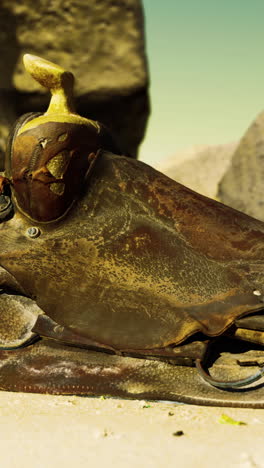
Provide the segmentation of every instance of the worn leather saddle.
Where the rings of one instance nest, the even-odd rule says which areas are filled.
[[[225,406],[264,407],[264,223],[196,193],[172,180],[145,164],[122,155],[110,134],[100,123],[82,118],[75,111],[72,96],[73,76],[58,66],[37,57],[26,55],[24,64],[34,78],[50,89],[52,96],[48,111],[44,114],[28,114],[19,119],[11,134],[7,152],[5,174],[1,175],[0,196],[0,315],[0,388],[4,390],[61,394],[104,395],[134,398],[173,400],[190,403]]]

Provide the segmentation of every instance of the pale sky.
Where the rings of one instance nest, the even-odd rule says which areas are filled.
[[[146,37],[151,83],[150,93],[152,110],[144,143],[141,145],[140,159],[150,163],[172,155],[190,146],[198,144],[216,144],[237,141],[259,112],[264,109],[264,0],[143,0],[146,22]]]

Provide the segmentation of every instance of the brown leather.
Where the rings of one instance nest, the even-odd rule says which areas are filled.
[[[93,161],[89,155],[95,154],[102,145],[97,129],[91,125],[91,127],[67,123],[50,122],[24,132],[16,137],[13,145],[11,173],[15,197],[18,207],[31,218],[37,221],[46,222],[58,218],[64,214],[79,194],[83,186],[89,168]],[[55,166],[58,157],[61,157],[61,171],[49,171],[49,166],[53,160]]]
[[[52,320],[79,335],[108,347],[123,351],[161,348],[182,343],[190,336],[198,332],[210,337],[221,335],[239,318],[262,308],[264,251],[264,224],[243,214],[198,194],[171,180],[143,163],[104,152],[98,158],[83,195],[63,220],[57,223],[39,226],[42,235],[35,239],[28,239],[27,230],[31,223],[17,212],[14,218],[0,226],[0,264],[15,277],[27,295],[35,299],[38,305]],[[257,289],[262,296],[253,294]]]
[[[11,351],[0,351],[1,366],[0,370],[1,390],[18,391],[33,393],[68,394],[100,396],[104,395],[129,398],[157,400],[170,400],[201,405],[236,407],[264,408],[264,386],[257,383],[249,390],[235,390],[228,392],[212,387],[201,379],[196,369],[183,366],[176,366],[155,360],[147,361],[143,359],[116,356],[63,345],[59,343],[46,340],[42,340],[29,347]],[[213,372],[216,377],[223,379],[241,378],[253,373],[256,363],[249,368],[239,366],[236,361],[241,354],[224,353],[214,365]],[[246,352],[247,360],[263,359],[263,352]]]

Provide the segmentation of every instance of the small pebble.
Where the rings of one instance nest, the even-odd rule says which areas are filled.
[[[94,433],[94,438],[98,439],[101,438],[105,438],[109,436],[112,436],[113,434],[113,433],[105,428],[102,430],[96,430]]]
[[[184,432],[181,430],[179,430],[175,432],[171,435],[178,437],[184,435]]]

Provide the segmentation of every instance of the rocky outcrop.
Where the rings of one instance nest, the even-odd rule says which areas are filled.
[[[254,217],[264,221],[264,129],[264,112],[259,115],[246,132],[232,158],[231,164],[220,182],[218,196],[222,202],[248,214]]]
[[[17,0],[2,0],[0,7],[0,44],[2,53],[0,65],[0,146],[13,117],[29,111],[41,111],[46,109],[49,98],[43,89],[26,73],[22,64],[22,57],[24,53],[39,55],[73,72],[76,78],[77,111],[83,115],[103,122],[111,129],[123,151],[135,157],[139,145],[143,137],[149,110],[148,91],[148,75],[145,51],[144,32],[144,21],[141,0],[49,0],[25,0],[21,2]],[[8,110],[5,106],[8,97]]]
[[[196,191],[209,197],[216,198],[218,191],[218,184],[225,173],[230,163],[230,161],[237,145],[237,143],[227,143],[229,144],[215,145],[201,145],[188,148],[187,150],[168,159],[160,162],[158,168],[170,177]],[[177,160],[184,160],[185,161],[177,164]]]
[[[217,199],[223,203],[256,218],[264,221],[264,111],[257,118],[249,128],[239,143],[232,143],[219,145],[203,146],[192,147],[168,159],[160,162],[157,167],[158,169],[177,181],[200,193],[209,197]],[[177,163],[177,160],[184,161]]]

